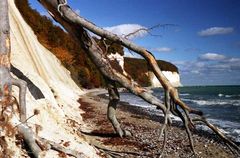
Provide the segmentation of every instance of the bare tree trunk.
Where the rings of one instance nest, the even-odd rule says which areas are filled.
[[[117,105],[120,99],[119,93],[116,85],[115,81],[110,80],[106,79],[108,85],[109,101],[107,113],[108,118],[112,124],[115,129],[115,130],[119,135],[120,137],[127,136],[131,136],[131,134],[130,132],[126,130],[121,128],[119,123],[116,117],[116,111]]]
[[[112,82],[115,81],[119,83],[129,90],[134,94],[139,96],[151,104],[158,106],[163,112],[164,113],[166,112],[166,108],[162,102],[160,100],[153,96],[149,90],[145,89],[140,86],[135,82],[128,77],[118,72],[114,69],[112,68],[108,58],[104,52],[102,50],[97,44],[94,39],[90,37],[86,31],[79,25],[73,23],[73,22],[63,19],[59,13],[57,9],[58,4],[57,0],[52,0],[54,1],[40,1],[51,13],[56,20],[63,25],[68,32],[73,36],[73,38],[79,42],[88,54],[89,56],[95,64],[99,69],[102,74],[107,78],[107,80]],[[113,125],[116,125],[116,123],[112,122]],[[116,129],[119,127],[113,127]],[[115,132],[119,132],[121,130],[119,130]],[[121,135],[120,133],[117,134]]]
[[[171,85],[162,72],[158,66],[156,61],[152,54],[144,48],[136,45],[128,40],[111,33],[100,28],[76,14],[72,10],[67,4],[65,0],[38,0],[50,13],[56,21],[60,23],[70,34],[73,38],[81,44],[100,71],[108,80],[117,82],[126,88],[131,92],[136,95],[142,98],[146,101],[150,103],[159,107],[163,112],[165,116],[165,122],[162,128],[161,133],[166,133],[166,124],[171,124],[171,120],[169,116],[170,112],[181,118],[186,128],[192,150],[194,151],[193,143],[192,138],[189,127],[195,127],[193,122],[190,117],[189,113],[193,113],[200,117],[199,119],[209,127],[217,134],[222,133],[216,128],[211,128],[211,127],[202,115],[203,114],[201,111],[193,109],[189,107],[179,98],[177,90]],[[157,77],[165,90],[165,105],[163,105],[161,101],[155,97],[147,90],[143,88],[123,74],[119,72],[112,68],[106,55],[97,44],[93,38],[88,35],[89,34],[83,29],[85,28],[102,37],[122,45],[130,49],[143,56],[151,67],[154,73]],[[112,112],[109,114],[110,120],[116,130],[120,136],[123,130],[119,130],[119,125],[116,120],[114,116],[110,115],[111,114],[115,115],[115,110],[117,102],[112,103],[114,102],[110,99],[109,107]],[[117,96],[118,96],[114,87],[114,83],[109,83],[110,97]],[[226,143],[230,145],[234,148],[239,151],[239,147],[230,140],[226,138]],[[177,106],[178,106],[182,109],[184,113],[179,110]]]
[[[11,93],[12,87],[10,71],[10,29],[8,15],[8,4],[7,0],[4,0],[0,1],[0,48],[0,101],[1,111],[0,115],[1,119],[5,123],[8,121],[10,116],[7,116],[5,112],[5,110],[9,105],[11,101]]]
[[[7,77],[11,73],[9,72],[10,68],[10,29],[8,15],[8,7],[7,0],[3,0],[1,1],[0,2],[0,42],[0,69],[4,69],[2,70],[0,70],[1,74],[1,78],[0,91],[1,91],[0,95],[1,99],[5,99],[3,97],[8,93],[12,90],[11,89],[10,79],[8,78],[3,81],[3,76],[8,73]],[[8,90],[9,92],[7,92]]]
[[[8,0],[1,0],[0,3],[0,107],[1,111],[0,112],[0,116],[1,124],[0,128],[4,129],[7,130],[9,129],[4,127],[5,126],[9,123],[9,119],[11,119],[12,115],[13,114],[9,114],[8,109],[11,109],[12,104],[12,102],[13,104],[11,90],[12,92],[12,85],[14,85],[18,86],[20,90],[19,94],[20,106],[20,121],[24,122],[26,119],[26,110],[25,101],[26,89],[26,85],[25,81],[19,80],[12,78],[11,74],[10,73],[10,54],[11,50],[10,45],[10,30],[8,12]],[[34,136],[29,128],[23,124],[22,124],[18,126],[18,131],[22,134],[23,134],[24,139],[29,146],[32,150],[35,157],[38,157],[41,151],[41,150],[37,145],[34,140]]]
[[[0,3],[0,54],[0,97],[3,108],[7,107],[10,102],[11,95],[12,85],[16,85],[20,90],[19,96],[20,104],[20,120],[22,121],[26,120],[26,105],[25,101],[26,89],[26,85],[25,81],[19,80],[17,80],[11,77],[10,72],[10,54],[11,50],[10,45],[11,47],[10,40],[10,30],[8,12],[8,1],[6,0],[1,0]]]

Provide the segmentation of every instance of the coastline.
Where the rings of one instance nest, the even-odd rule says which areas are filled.
[[[116,114],[123,128],[129,130],[133,135],[132,137],[120,138],[116,135],[110,123],[107,119],[106,112],[107,114],[107,107],[108,101],[106,96],[104,95],[107,91],[103,89],[99,89],[95,90],[91,90],[79,99],[81,110],[86,111],[82,115],[84,123],[80,130],[88,142],[97,148],[101,148],[119,151],[119,154],[124,157],[158,157],[161,152],[163,138],[158,141],[159,134],[159,130],[163,122],[163,118],[152,114],[140,107],[133,106],[125,102],[120,102]],[[230,158],[235,157],[224,144],[222,144],[220,139],[213,135],[203,131],[199,132],[193,132],[193,136],[195,149],[199,157],[226,158]],[[182,124],[176,121],[168,130],[168,136],[166,148],[163,157],[193,157],[189,144],[186,132],[182,126]],[[104,156],[103,151],[99,155]]]

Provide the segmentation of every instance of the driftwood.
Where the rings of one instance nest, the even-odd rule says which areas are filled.
[[[86,156],[82,153],[79,152],[75,150],[68,149],[59,144],[49,140],[43,138],[37,137],[36,140],[38,141],[40,146],[46,150],[47,148],[47,150],[52,149],[56,151],[64,153],[64,154],[72,156],[78,158],[85,158]]]
[[[116,119],[115,115],[115,111],[119,98],[118,92],[114,85],[116,81],[132,93],[142,98],[146,101],[158,107],[164,113],[165,119],[163,126],[160,133],[160,137],[164,133],[164,139],[163,149],[166,143],[167,128],[167,124],[171,125],[171,118],[169,117],[170,113],[180,117],[183,122],[186,129],[187,134],[189,138],[191,147],[194,153],[194,147],[190,129],[195,128],[194,119],[193,121],[189,114],[196,114],[198,121],[200,121],[223,139],[225,143],[235,150],[239,153],[239,148],[236,144],[226,137],[222,137],[223,134],[215,127],[212,125],[202,116],[204,114],[200,111],[192,108],[185,104],[179,97],[178,92],[169,82],[163,74],[161,70],[158,66],[156,61],[153,55],[149,51],[142,47],[138,46],[130,41],[100,28],[95,25],[77,14],[68,6],[66,0],[38,0],[49,12],[52,17],[63,26],[76,41],[85,49],[89,56],[95,64],[99,69],[102,74],[107,78],[110,100],[108,110],[108,117],[117,133],[121,136],[125,136],[126,134]],[[113,69],[106,55],[103,50],[99,47],[94,39],[89,35],[85,29],[86,29],[96,34],[104,39],[105,38],[111,41],[119,44],[141,55],[148,63],[148,64],[162,85],[165,91],[165,99],[164,104],[158,99],[151,94],[147,89],[143,88],[127,76]],[[183,112],[178,109],[180,108]]]

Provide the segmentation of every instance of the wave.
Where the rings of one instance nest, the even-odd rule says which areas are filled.
[[[219,130],[226,135],[234,140],[234,141],[239,142],[240,142],[240,123],[236,122],[233,122],[224,120],[212,119],[208,119],[209,122],[218,127]],[[197,128],[198,129],[212,133],[214,131],[210,130],[207,126],[202,125],[198,125]],[[181,122],[181,120],[180,118],[173,115],[170,115],[171,119],[174,121]],[[163,115],[162,113],[161,115]]]
[[[219,97],[223,97],[225,95],[220,93],[218,95]]]
[[[240,142],[240,123],[233,122],[229,121],[226,121],[214,119],[208,119],[209,122],[214,125],[217,126],[220,131],[227,136],[233,139],[234,141],[239,142]],[[197,128],[197,129],[210,132],[211,133],[213,133],[212,129],[211,131],[207,126],[202,125],[198,125]]]
[[[219,127],[220,131],[221,131],[228,136],[234,139],[235,141],[240,142],[240,123],[236,122],[226,121],[228,120],[216,119],[211,119],[213,118],[207,120],[211,123]],[[160,112],[156,110],[155,106],[153,106],[145,102],[141,99],[130,94],[123,94],[121,98],[122,101],[125,101],[131,104],[132,105],[144,108],[145,109],[151,113],[161,116],[163,116],[164,115]],[[203,100],[189,99],[185,99],[183,98],[184,101],[192,102],[199,105],[221,105],[230,104],[236,102],[237,105],[240,106],[240,100]],[[181,122],[181,120],[180,118],[173,115],[170,115],[171,119],[174,121]],[[205,126],[198,126],[198,130],[199,129],[210,132],[212,131],[207,127]]]
[[[240,123],[236,122],[233,122],[224,120],[212,119],[208,119],[209,122],[218,127],[218,128],[222,133],[231,138],[235,141],[238,142],[240,142]],[[209,128],[206,126],[202,125],[198,125],[197,128],[198,129],[212,133],[213,131]],[[170,116],[173,121],[181,122],[181,120],[180,118],[175,116],[171,114]],[[162,115],[163,117],[163,114],[159,114]]]
[[[240,106],[240,100],[235,100],[237,99],[231,100],[204,100],[188,99],[184,98],[181,100],[191,102],[196,104],[199,105],[203,106],[204,105],[227,105]]]
[[[240,142],[240,123],[228,121],[224,120],[226,121],[214,119],[209,119],[209,123],[210,121],[211,123],[220,127],[220,131],[233,138],[235,141]]]
[[[230,98],[234,98],[232,97],[236,98],[234,97],[240,97],[240,94],[236,95],[227,95],[220,93],[219,92],[218,97],[222,98],[220,97]]]
[[[227,120],[222,121],[224,120],[214,119],[208,119],[209,121],[210,122],[214,124],[218,125],[223,128],[225,129],[232,128],[230,129],[235,129],[240,128],[240,123],[236,122],[226,121]],[[239,130],[240,132],[240,129],[238,129]]]
[[[220,130],[228,136],[234,139],[235,141],[240,142],[240,123],[238,122],[234,122],[226,120],[218,119],[214,119],[212,118],[207,120],[210,122],[218,127],[219,127]],[[132,105],[144,108],[145,109],[151,113],[161,116],[163,116],[164,115],[160,112],[156,110],[155,106],[151,105],[147,103],[141,99],[135,96],[128,93],[125,93],[121,95],[121,100],[129,103]],[[181,100],[186,101],[200,105],[213,105],[211,106],[218,105],[231,105],[240,106],[240,100],[234,99],[226,99],[224,94],[224,96],[223,99],[215,99],[217,100],[210,99],[212,100],[190,99],[184,98]],[[174,121],[181,122],[181,120],[180,118],[173,115],[170,115],[171,119]],[[207,127],[205,126],[198,126],[198,130],[199,129],[210,132],[212,131]],[[188,93],[183,93],[183,95],[186,95]]]
[[[120,98],[122,102],[123,101],[128,102],[130,104],[136,106],[146,108],[148,108],[152,107],[150,108],[155,108],[155,106],[150,104],[146,102],[142,99],[131,94],[127,93],[122,93]]]
[[[187,93],[180,93],[180,96],[189,96],[191,94]]]

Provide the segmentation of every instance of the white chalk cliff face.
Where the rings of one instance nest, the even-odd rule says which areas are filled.
[[[98,157],[95,150],[85,142],[83,138],[80,138],[77,134],[73,132],[73,128],[67,122],[67,120],[74,120],[80,124],[83,123],[80,113],[79,104],[77,101],[80,95],[85,94],[74,82],[71,78],[69,71],[64,68],[56,57],[38,42],[36,35],[24,20],[15,5],[13,0],[9,0],[9,10],[11,33],[11,64],[20,71],[37,87],[38,87],[44,96],[44,98],[39,99],[35,99],[28,88],[26,102],[27,100],[27,117],[33,115],[34,108],[40,110],[40,114],[32,118],[28,121],[28,125],[32,127],[34,131],[38,125],[43,128],[38,133],[39,136],[54,141],[58,143],[62,141],[66,142],[70,142],[70,146],[68,148],[76,150],[83,153],[89,157]],[[46,157],[58,157],[58,153],[56,151],[50,150],[46,153]],[[13,93],[17,98],[18,94],[18,89],[13,87]],[[15,125],[19,123],[18,118],[13,119]],[[17,151],[15,155],[17,157],[19,153]]]
[[[74,129],[74,127],[70,126],[69,121],[73,120],[84,126],[80,113],[82,113],[79,108],[80,105],[77,101],[84,91],[79,88],[70,77],[70,72],[63,67],[58,59],[49,51],[39,43],[36,36],[28,24],[26,23],[16,7],[13,0],[9,0],[9,13],[11,32],[11,62],[13,66],[27,78],[40,90],[44,97],[40,98],[35,98],[28,88],[26,98],[27,114],[27,118],[34,114],[34,109],[38,109],[41,113],[28,120],[28,124],[39,136],[58,143],[63,142],[70,142],[68,148],[84,153],[88,157],[98,157],[95,150],[82,138],[73,130],[78,131],[78,129]],[[122,56],[117,53],[114,55],[108,57],[112,59],[116,59],[123,69],[124,61]],[[46,151],[46,157],[52,158],[58,157],[58,152],[52,150]],[[15,144],[11,144],[16,148],[14,157],[19,157],[21,154],[21,150],[16,147]],[[12,122],[19,125],[19,118],[15,116],[12,120]],[[13,94],[17,99],[18,93],[18,89],[14,87],[13,90]],[[39,126],[41,126],[41,130],[37,131]],[[176,76],[171,78],[177,78]]]
[[[176,72],[167,71],[163,71],[163,73],[165,76],[175,88],[176,87],[182,86],[182,84],[180,82],[180,77],[178,73]],[[109,54],[108,57],[110,60],[116,60],[121,67],[123,71],[123,74],[127,76],[127,74],[124,68],[124,57],[118,53],[117,52],[114,54]],[[149,71],[147,75],[149,76],[150,84],[151,82],[151,87],[162,87],[159,81],[155,75],[153,73]]]
[[[108,55],[108,57],[111,61],[115,61],[114,60],[118,62],[119,66],[122,68],[123,72],[124,75],[127,76],[127,74],[124,68],[124,56],[120,55],[117,51],[115,54],[112,54],[112,53]]]
[[[183,85],[181,83],[180,81],[180,77],[178,73],[176,72],[166,71],[162,71],[165,76],[174,87],[178,87]],[[159,81],[155,75],[154,76],[153,72],[148,72],[149,78],[151,83],[151,87],[162,87]]]

